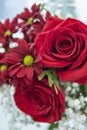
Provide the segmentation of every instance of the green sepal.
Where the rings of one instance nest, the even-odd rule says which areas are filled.
[[[45,70],[42,72],[43,73],[39,75],[38,78],[40,80],[41,80],[46,76],[47,76],[49,85],[50,87],[54,86],[56,93],[58,93],[58,89],[59,85],[58,77],[56,73],[55,69],[47,69],[49,70]]]

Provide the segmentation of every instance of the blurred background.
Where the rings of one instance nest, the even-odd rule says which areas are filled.
[[[85,21],[87,20],[87,12],[86,14],[87,10],[87,0],[17,0],[19,1],[15,0],[0,0],[0,21],[1,19],[3,20],[7,18],[8,18],[12,19],[14,16],[22,11],[23,11],[24,7],[30,7],[33,3],[37,2],[35,3],[46,3],[49,5],[47,6],[54,4],[57,6],[58,6],[59,3],[62,3],[64,5],[64,9],[66,8],[65,5],[67,3],[74,3],[75,9],[76,7],[75,13],[77,14],[76,18],[77,17],[82,20]],[[53,10],[55,10],[51,8],[51,12]],[[56,2],[58,4],[55,4]],[[67,11],[66,9],[65,12]]]

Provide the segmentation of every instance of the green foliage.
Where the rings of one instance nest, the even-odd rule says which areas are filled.
[[[41,11],[44,10],[46,10],[45,6],[47,5],[45,3],[41,3],[43,4],[40,4],[40,7]]]
[[[54,128],[58,128],[58,123],[53,123],[55,124],[51,124],[48,129],[49,130],[54,130]]]
[[[59,82],[58,77],[55,70],[53,69],[47,69],[49,70],[45,70],[42,72],[43,73],[39,75],[38,78],[40,80],[41,80],[46,76],[48,80],[49,85],[50,87],[54,86],[56,93],[58,93],[58,91],[57,87],[59,87]]]
[[[80,89],[83,95],[86,96],[87,96],[87,82],[84,86],[80,86]]]

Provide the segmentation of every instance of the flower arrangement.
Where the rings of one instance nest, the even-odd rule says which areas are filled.
[[[79,20],[72,18],[62,19],[57,16],[52,16],[50,12],[46,11],[45,15],[42,14],[43,9],[42,9],[40,4],[38,5],[34,4],[31,8],[31,10],[25,8],[24,12],[19,14],[11,21],[8,19],[3,22],[0,21],[0,50],[1,48],[0,55],[0,84],[6,84],[13,85],[15,89],[14,98],[15,103],[18,108],[26,114],[31,116],[34,121],[50,123],[53,123],[61,120],[63,115],[65,111],[65,106],[68,104],[65,104],[65,90],[64,86],[70,83],[77,83],[82,85],[86,84],[87,80],[87,42],[87,25]],[[14,36],[21,33],[23,37],[21,39]]]

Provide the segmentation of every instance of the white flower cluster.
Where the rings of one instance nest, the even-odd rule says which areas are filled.
[[[66,101],[67,107],[65,111],[65,114],[63,118],[59,123],[59,129],[56,130],[63,130],[61,129],[68,130],[87,130],[87,96],[85,97],[82,95],[79,85],[75,83],[71,84],[73,85],[69,84],[68,84],[65,90],[66,95],[65,98],[66,96]],[[77,95],[78,92],[78,97],[74,97]],[[82,87],[84,87],[83,85]]]

